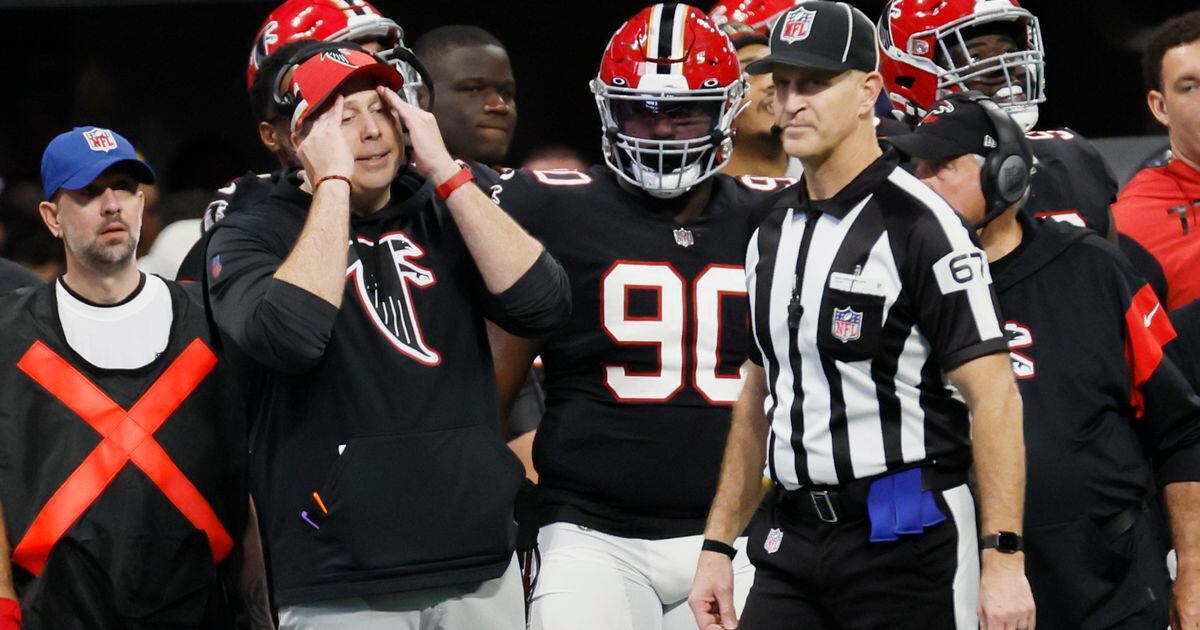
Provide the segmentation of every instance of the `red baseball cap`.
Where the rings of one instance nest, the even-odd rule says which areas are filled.
[[[308,117],[322,108],[341,85],[354,78],[366,77],[394,90],[400,90],[404,82],[402,75],[392,66],[363,51],[347,48],[321,51],[297,66],[292,77],[291,90],[295,97],[296,106],[292,116],[291,129],[296,132]]]

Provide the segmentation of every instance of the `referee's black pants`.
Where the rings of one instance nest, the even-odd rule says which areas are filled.
[[[770,496],[756,514],[748,531],[748,554],[757,571],[738,627],[747,630],[870,630],[928,630],[977,628],[978,548],[973,502],[966,485],[934,494],[946,520],[918,534],[901,536],[896,542],[869,542],[870,524],[864,504],[856,511],[843,504],[836,523],[823,520],[804,490],[788,494],[781,500]]]

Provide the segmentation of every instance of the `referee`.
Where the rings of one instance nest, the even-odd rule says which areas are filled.
[[[763,462],[775,488],[748,530],[748,552],[757,572],[742,619],[747,628],[950,628],[1033,629],[1034,608],[1021,551],[1024,463],[1020,398],[1012,378],[985,257],[953,210],[935,193],[899,167],[896,153],[880,149],[874,134],[873,107],[882,85],[874,29],[866,16],[843,2],[809,1],[783,14],[772,30],[770,55],[747,68],[750,73],[773,72],[785,151],[802,162],[806,172],[800,184],[783,191],[748,247],[746,269],[754,335],[746,383],[737,404],[690,602],[701,629],[733,628],[731,547],[759,505]],[[982,539],[966,481],[972,435],[982,510]]]

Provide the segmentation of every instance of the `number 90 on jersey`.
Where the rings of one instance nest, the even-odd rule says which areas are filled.
[[[689,284],[670,263],[618,261],[601,278],[601,325],[608,336],[618,345],[652,346],[658,353],[658,370],[638,373],[625,364],[605,364],[604,369],[606,386],[618,400],[629,402],[665,402],[671,400],[690,380],[694,389],[711,404],[732,404],[740,393],[742,382],[741,374],[729,375],[721,373],[721,341],[724,297],[735,296],[746,299],[745,278],[742,266],[710,264]],[[631,315],[629,306],[631,290],[650,291],[657,294],[658,307],[653,315]]]

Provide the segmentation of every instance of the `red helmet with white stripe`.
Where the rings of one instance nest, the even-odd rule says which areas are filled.
[[[676,197],[724,167],[732,150],[731,126],[747,88],[732,43],[699,9],[683,4],[656,4],[640,12],[616,31],[605,50],[598,75],[591,83],[604,129],[604,154],[607,165],[624,179],[658,197]]]
[[[358,41],[377,38],[383,41],[387,49],[402,43],[403,31],[399,25],[383,16],[374,6],[364,0],[287,0],[273,11],[263,23],[255,39],[247,70],[247,85],[251,86],[260,63],[276,49],[284,44],[300,40],[341,41]]]
[[[884,77],[887,90],[897,112],[907,119],[917,121],[940,99],[949,93],[977,89],[987,94],[1027,131],[1037,122],[1039,103],[1044,102],[1044,55],[1038,19],[1015,0],[890,0],[877,25],[881,54],[880,71]],[[1016,49],[992,56],[978,58],[971,52],[970,41],[978,35],[1001,34],[1011,39]]]
[[[748,25],[769,37],[771,27],[776,19],[786,10],[798,4],[804,0],[719,0],[709,12],[710,19],[719,26],[727,22],[740,22]]]

